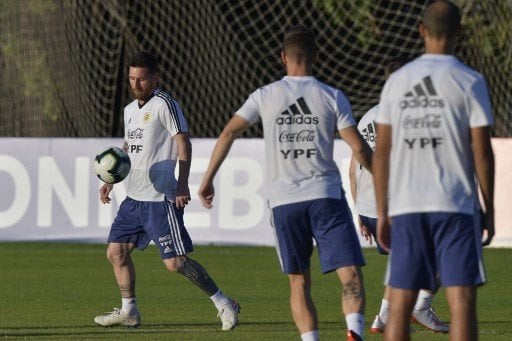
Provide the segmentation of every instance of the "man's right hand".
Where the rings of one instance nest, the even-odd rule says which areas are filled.
[[[113,184],[109,184],[105,183],[100,189],[99,191],[100,195],[100,200],[103,204],[107,204],[110,203],[111,199],[109,196],[109,195],[113,188]]]
[[[202,183],[199,188],[198,193],[198,195],[201,201],[202,205],[206,208],[210,209],[214,206],[212,206],[212,202],[214,197],[215,191],[213,184],[210,182],[208,183]]]

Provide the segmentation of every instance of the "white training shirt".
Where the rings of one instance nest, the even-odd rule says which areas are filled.
[[[126,106],[124,112],[125,134],[125,140],[128,145],[128,152],[131,162],[131,170],[126,180],[127,196],[140,201],[162,201],[166,195],[170,200],[174,200],[177,183],[174,173],[178,155],[177,149],[171,137],[179,133],[188,131],[187,123],[180,106],[173,98],[163,91],[156,89],[151,98],[140,108],[137,99]]]
[[[392,74],[384,86],[381,96],[376,122],[392,126],[392,143],[390,160],[389,201],[389,216],[417,212],[456,212],[473,214],[477,198],[474,178],[475,174],[470,137],[470,127],[490,126],[493,122],[487,85],[482,75],[465,65],[453,56],[426,54],[405,65]]]
[[[252,93],[244,104],[236,113],[252,124],[261,119],[264,131],[267,174],[270,184],[270,193],[269,204],[271,208],[281,205],[321,198],[342,198],[341,178],[338,168],[333,159],[333,148],[336,131],[355,125],[349,102],[342,92],[323,83],[311,76],[297,77],[285,76],[280,80],[259,89]]]
[[[356,196],[355,205],[355,213],[359,215],[371,218],[377,218],[377,213],[374,186],[372,174],[355,160],[355,165]],[[378,104],[369,110],[360,120],[357,127],[363,138],[371,148],[373,150],[375,150],[377,136],[374,122],[378,109]]]

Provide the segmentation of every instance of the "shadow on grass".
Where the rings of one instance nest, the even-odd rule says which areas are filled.
[[[136,328],[121,326],[104,327],[95,325],[78,325],[56,326],[4,327],[0,327],[0,337],[54,337],[70,335],[89,336],[96,336],[116,334],[131,335],[143,334],[176,333],[187,333],[191,332],[198,333],[203,333],[222,332],[220,322],[198,323],[145,323]],[[245,321],[235,328],[249,330],[255,328],[262,331],[271,331],[277,329],[284,330],[288,329],[295,330],[295,327],[292,321],[267,322],[263,321]]]

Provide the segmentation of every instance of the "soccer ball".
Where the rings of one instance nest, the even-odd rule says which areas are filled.
[[[94,170],[99,179],[108,184],[114,184],[123,181],[131,170],[131,164],[130,159],[127,153],[118,147],[110,147],[99,152],[94,159]]]

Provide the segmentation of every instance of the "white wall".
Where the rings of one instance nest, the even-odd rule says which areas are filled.
[[[99,182],[93,172],[92,161],[96,152],[108,146],[121,146],[122,139],[20,138],[1,138],[0,146],[0,241],[67,240],[105,242],[109,228],[118,206],[126,193],[122,183],[115,186],[112,204],[103,206],[98,199]],[[186,209],[185,222],[195,244],[231,244],[274,245],[266,204],[264,148],[262,139],[240,139],[236,141],[229,156],[216,178],[216,194],[213,210],[206,210],[200,204],[196,194],[203,172],[207,165],[215,139],[193,139],[194,152],[190,180],[190,187],[193,200]],[[496,222],[497,232],[493,246],[512,246],[512,211],[508,202],[512,188],[512,139],[494,139],[493,143],[496,156]],[[337,141],[335,152],[344,180],[345,192],[349,194],[348,169],[350,151],[343,141]],[[352,205],[351,197],[347,194],[348,202]]]

